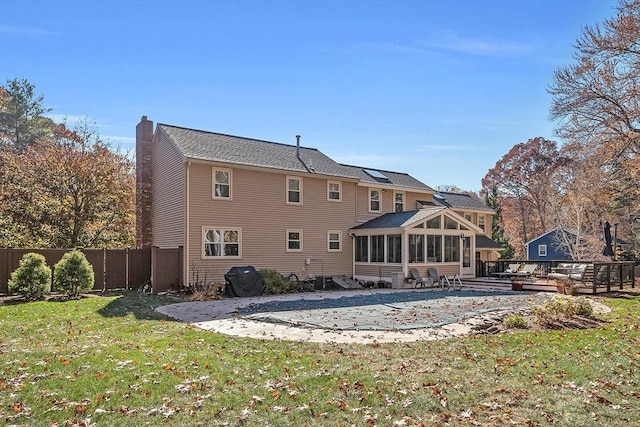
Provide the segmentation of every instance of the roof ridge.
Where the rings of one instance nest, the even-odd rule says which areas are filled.
[[[293,148],[298,147],[295,145],[272,141],[248,137],[217,132],[209,131],[181,126],[174,125],[163,123],[158,123],[157,126],[161,126],[174,128],[184,130],[198,132],[206,134],[222,136],[226,137],[242,139],[244,140],[257,142],[278,145]],[[300,149],[319,151],[316,147],[305,147],[301,145]]]

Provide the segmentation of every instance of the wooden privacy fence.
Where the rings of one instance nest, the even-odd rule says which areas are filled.
[[[93,268],[95,277],[94,291],[103,291],[115,289],[131,289],[140,288],[148,283],[152,285],[152,292],[156,293],[179,287],[181,283],[182,273],[182,248],[161,249],[155,247],[143,249],[81,249]],[[12,272],[17,268],[23,255],[30,252],[34,252],[44,256],[48,265],[53,270],[55,265],[69,249],[22,249],[0,248],[0,294],[8,294],[8,282]]]

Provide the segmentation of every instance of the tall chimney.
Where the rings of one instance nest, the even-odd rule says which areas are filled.
[[[143,248],[151,247],[153,243],[152,222],[152,183],[153,179],[152,162],[153,122],[148,120],[146,116],[142,116],[140,123],[136,127],[136,248]]]

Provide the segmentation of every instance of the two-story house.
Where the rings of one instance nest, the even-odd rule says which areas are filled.
[[[423,270],[434,263],[445,273],[473,276],[479,240],[478,236],[484,236],[483,224],[490,224],[491,209],[448,205],[440,201],[436,191],[407,174],[339,164],[316,149],[301,146],[299,136],[295,145],[278,143],[160,124],[153,130],[153,123],[143,116],[136,129],[137,222],[137,243],[139,247],[183,248],[182,279],[187,284],[196,270],[213,281],[223,281],[224,274],[233,266],[253,265],[257,268],[272,268],[284,274],[294,273],[303,278],[318,275],[346,275],[365,280],[389,279],[392,273],[401,272],[406,275],[410,267],[416,266]]]

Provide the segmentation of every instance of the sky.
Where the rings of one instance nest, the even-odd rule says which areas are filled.
[[[408,173],[433,188],[453,185],[464,190],[479,191],[482,178],[514,145],[539,136],[559,142],[548,114],[552,99],[547,92],[557,68],[572,64],[573,45],[584,25],[593,25],[615,15],[616,0],[394,0],[183,1],[155,0],[30,1],[0,0],[0,85],[14,78],[25,78],[35,86],[55,121],[89,119],[102,137],[124,151],[135,151],[135,127],[143,114],[154,122],[295,145],[295,135],[301,135],[301,146],[316,148],[340,163]]]

